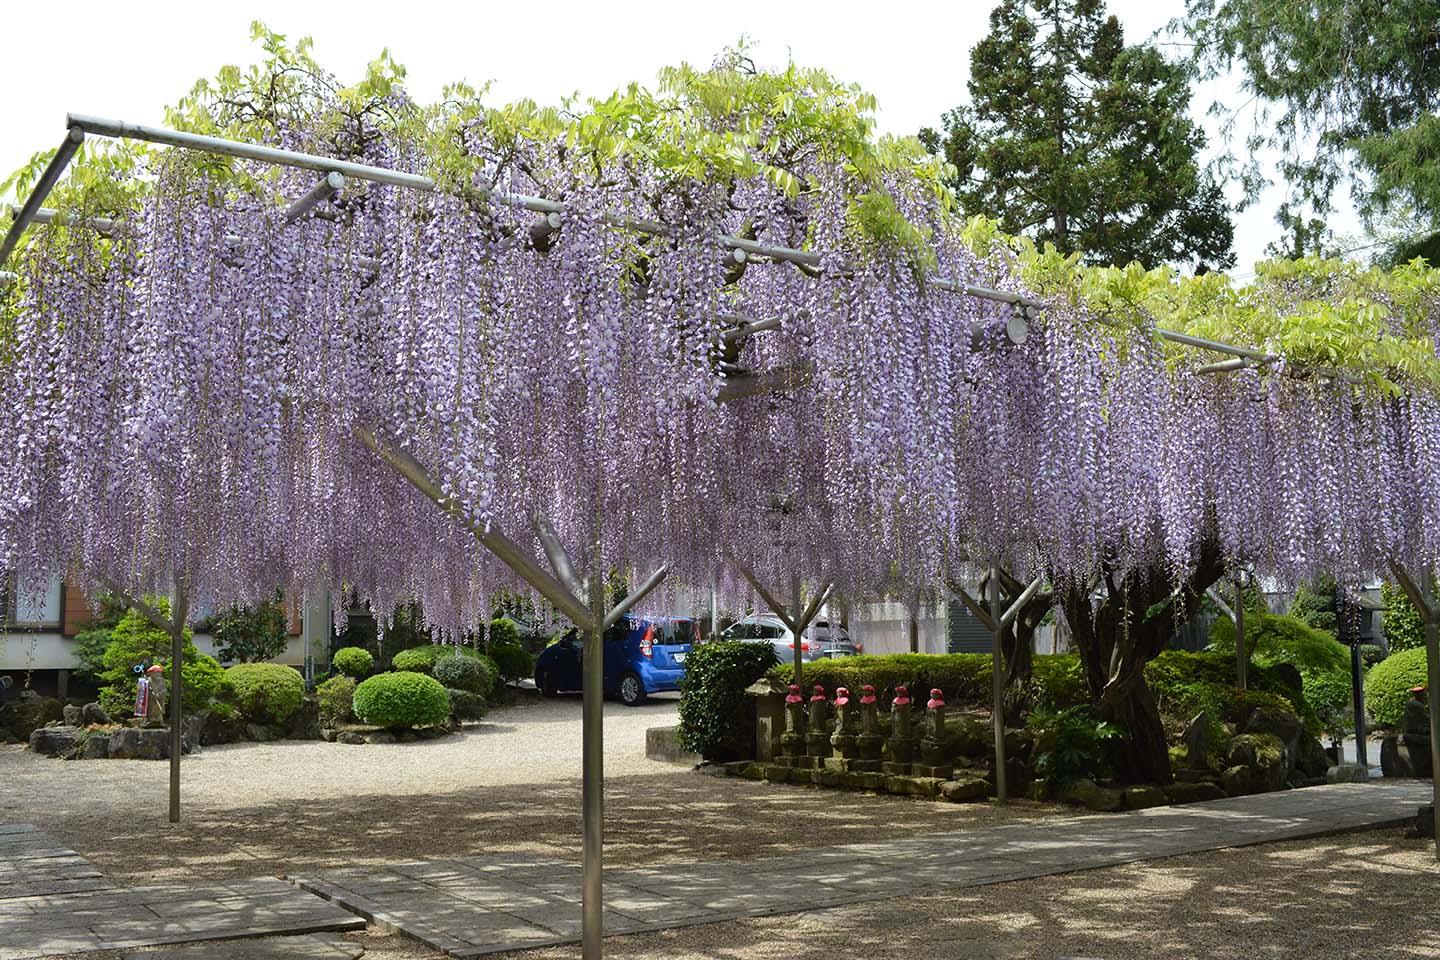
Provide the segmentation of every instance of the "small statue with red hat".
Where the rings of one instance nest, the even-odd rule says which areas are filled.
[[[862,695],[860,699],[860,717],[861,731],[857,739],[857,746],[863,771],[874,770],[878,772],[884,741],[880,733],[878,721],[878,700],[874,686],[866,683],[862,688]]]
[[[827,767],[848,769],[848,762],[858,759],[857,741],[859,713],[858,706],[847,687],[838,687],[836,693],[835,707],[837,719],[834,733],[831,738],[831,744],[839,763],[827,763]]]
[[[159,664],[153,664],[146,670],[145,679],[147,689],[145,709],[143,714],[146,726],[164,726],[166,722],[165,715],[166,699],[168,690],[164,675],[164,668]]]
[[[946,769],[945,757],[947,750],[945,722],[946,718],[946,705],[943,692],[940,688],[932,688],[927,706],[925,725],[925,734],[921,741],[921,753],[923,764],[930,769],[916,771],[917,775],[926,776],[937,776],[949,780],[952,770]]]
[[[805,702],[798,684],[790,684],[785,700],[786,730],[781,739],[783,759],[788,766],[800,766],[800,760],[805,754],[804,730],[805,726]]]
[[[906,685],[900,684],[895,687],[895,694],[891,704],[891,734],[888,744],[888,759],[883,768],[885,773],[892,775],[908,775],[913,758],[915,742],[912,730],[912,703]]]
[[[806,740],[808,756],[812,767],[820,768],[824,766],[823,760],[831,755],[829,709],[830,705],[823,685],[816,684],[810,699]]]

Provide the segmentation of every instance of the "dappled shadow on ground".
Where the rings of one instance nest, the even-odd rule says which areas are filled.
[[[1440,877],[1431,843],[1406,839],[1395,830],[1219,851],[1072,874],[872,902],[812,913],[733,922],[609,939],[606,954],[642,960],[828,960],[838,957],[904,956],[909,960],[1050,960],[1066,956],[1137,960],[1160,957],[1253,960],[1304,958],[1407,958],[1440,956],[1440,935],[1434,923]],[[555,960],[579,956],[577,947],[499,955],[498,960]]]
[[[35,811],[27,818],[92,860],[112,880],[124,883],[308,873],[340,867],[509,852],[523,852],[579,860],[581,822],[579,781],[486,787],[460,792],[396,797],[370,794],[211,809],[186,807],[182,824],[167,824],[163,809],[138,809],[119,798],[75,812]],[[1020,819],[1074,814],[1072,810],[1021,802],[1004,809],[990,804],[947,804],[713,777],[678,769],[674,775],[611,778],[606,785],[606,865],[631,866],[701,860],[752,859],[802,848],[885,839]]]

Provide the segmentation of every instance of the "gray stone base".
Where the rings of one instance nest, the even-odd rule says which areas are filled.
[[[697,754],[684,749],[680,744],[677,726],[649,727],[646,732],[646,758],[662,762],[684,765],[693,767],[701,762],[702,758]]]

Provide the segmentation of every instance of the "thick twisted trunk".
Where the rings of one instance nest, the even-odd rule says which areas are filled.
[[[1117,776],[1124,782],[1168,783],[1171,779],[1167,742],[1155,699],[1144,678],[1144,667],[1162,651],[1176,628],[1191,619],[1205,591],[1225,573],[1217,542],[1207,542],[1192,572],[1182,581],[1160,567],[1132,568],[1117,581],[1107,569],[1096,600],[1093,586],[1060,576],[1059,603],[1066,616],[1079,654],[1091,700],[1099,718],[1117,726],[1122,733],[1114,754]]]

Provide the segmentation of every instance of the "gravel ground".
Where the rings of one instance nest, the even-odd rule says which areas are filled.
[[[57,761],[36,756],[16,746],[0,747],[0,823],[34,823],[93,861],[112,881],[128,884],[293,874],[357,865],[514,851],[580,859],[580,706],[578,697],[495,710],[485,722],[456,736],[404,744],[352,746],[311,741],[232,745],[207,749],[183,762],[182,824],[167,823],[168,764],[136,761]],[[1038,804],[958,805],[834,792],[699,775],[683,767],[644,758],[645,728],[674,722],[676,701],[670,698],[632,709],[614,703],[606,706],[606,863],[616,866],[717,859],[755,858],[807,847],[873,840],[1053,814],[1058,808]]]
[[[880,901],[800,915],[737,921],[606,940],[606,955],[636,960],[826,960],[837,957],[902,956],[909,960],[1042,960],[1067,957],[1107,960],[1261,960],[1301,958],[1361,958],[1380,960],[1440,957],[1440,935],[1435,922],[1440,879],[1432,842],[1406,839],[1399,829],[1233,849],[1066,875]],[[571,960],[580,956],[578,947],[498,955],[495,960]],[[412,955],[385,955],[387,960],[421,960],[435,955],[419,950]]]

